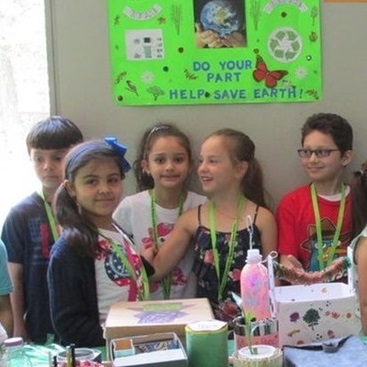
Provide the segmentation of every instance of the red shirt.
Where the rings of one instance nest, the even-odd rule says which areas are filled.
[[[311,196],[310,186],[306,185],[298,188],[284,196],[281,200],[277,209],[276,218],[278,229],[278,251],[280,255],[286,255],[290,254],[296,257],[302,264],[305,270],[310,271],[316,271],[320,270],[318,259],[317,240],[315,219]],[[340,204],[340,200],[330,201],[318,196],[318,202],[320,214],[322,238],[324,245],[324,261],[326,264],[331,249],[333,238],[336,228]],[[347,191],[345,209],[341,231],[335,253],[335,257],[345,256],[347,252],[347,247],[351,239],[352,224],[351,211],[351,195]]]

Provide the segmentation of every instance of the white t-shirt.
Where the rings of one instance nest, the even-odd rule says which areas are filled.
[[[139,291],[143,291],[142,278],[142,270],[143,264],[133,245],[126,235],[120,232],[110,231],[99,229],[103,236],[99,236],[99,244],[104,250],[95,261],[95,270],[99,316],[101,325],[103,325],[106,319],[110,307],[113,303],[121,301],[135,301],[139,300]],[[118,254],[111,249],[111,243],[106,238],[110,239],[116,244],[132,266],[138,279],[134,280]]]
[[[353,285],[356,292],[357,298],[357,316],[360,317],[360,305],[359,300],[358,285],[358,281],[357,266],[359,265],[353,264],[354,265],[353,278]],[[352,248],[353,252],[353,262],[355,258],[355,250],[358,243],[361,238],[366,238],[367,236],[367,226],[366,226],[359,235],[352,240],[349,246]]]
[[[152,222],[151,198],[148,190],[123,198],[113,216],[117,224],[123,228],[126,233],[131,236],[138,249],[145,243],[150,244],[154,242]],[[170,299],[176,299],[191,298],[196,296],[196,278],[192,271],[194,256],[193,250],[191,247],[184,257],[171,273],[171,284]],[[160,243],[162,245],[171,231],[178,217],[178,212],[179,208],[169,209],[156,205],[157,225],[157,230]],[[208,200],[206,197],[189,191],[183,206],[183,211],[196,207]],[[164,299],[164,294],[161,282],[151,282],[150,287],[150,299],[157,300]]]

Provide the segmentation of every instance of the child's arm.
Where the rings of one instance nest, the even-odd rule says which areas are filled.
[[[10,301],[10,297],[7,293],[6,295],[1,295],[0,298],[0,323],[4,328],[6,331],[8,336],[11,337],[13,334],[13,319]]]
[[[172,271],[173,269],[184,256],[191,243],[192,237],[197,227],[197,207],[184,213],[177,221],[172,232],[170,233],[166,242],[159,250],[154,259],[153,264],[156,273],[149,279],[155,280],[159,280]]]
[[[268,256],[270,252],[277,250],[277,228],[274,216],[269,210],[262,207],[260,207],[259,210],[257,222],[261,237],[262,253],[264,260]]]
[[[303,269],[303,267],[299,260],[295,257],[292,255],[281,255],[280,258],[280,263],[286,267],[291,268],[296,268]]]
[[[70,248],[65,242],[64,246],[59,246],[57,241],[53,248],[48,270],[48,284],[50,296],[50,308],[51,318],[56,332],[61,340],[62,344],[67,344],[74,343],[79,347],[91,347],[104,345],[105,341],[103,338],[103,330],[99,322],[94,267],[94,260],[77,256],[74,250]]]
[[[362,237],[358,243],[355,256],[356,261],[357,265],[358,285],[359,301],[360,303],[361,319],[363,334],[367,336],[367,237]]]
[[[13,336],[20,336],[24,338],[24,340],[28,340],[28,335],[25,324],[24,319],[24,285],[23,265],[21,264],[9,262],[8,265],[9,269],[9,273],[12,279],[14,287],[14,291],[10,294],[14,323]]]

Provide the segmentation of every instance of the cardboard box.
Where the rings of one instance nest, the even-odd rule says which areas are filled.
[[[132,366],[137,367],[158,367],[162,366],[167,367],[188,367],[188,359],[184,348],[180,340],[175,333],[158,333],[155,334],[125,338],[112,339],[110,345],[110,354],[113,360],[112,365],[114,367]],[[117,352],[122,350],[118,348],[125,348],[125,344],[132,347],[131,353],[120,357],[116,357]],[[162,350],[156,350],[150,351],[151,347],[151,345],[155,345],[157,342]],[[161,347],[165,343],[169,343],[174,345],[173,349]],[[138,350],[142,352],[142,349],[147,349],[149,351],[137,354]]]
[[[107,352],[109,349],[110,340],[119,338],[158,333],[173,332],[180,338],[182,343],[185,344],[185,326],[190,323],[214,318],[209,301],[205,298],[195,298],[193,299],[152,301],[130,302],[119,302],[112,305],[106,319],[104,335],[107,345]]]
[[[290,345],[297,345],[314,342],[327,340],[336,337],[341,337],[353,334],[358,334],[361,328],[360,321],[356,315],[357,309],[357,299],[351,278],[353,269],[348,269],[349,275],[348,284],[338,282],[307,285],[292,285],[276,287],[271,288],[274,283],[274,279],[270,275],[271,292],[271,298],[274,305],[274,312],[279,324],[279,346]]]

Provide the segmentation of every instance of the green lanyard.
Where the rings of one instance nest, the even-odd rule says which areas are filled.
[[[244,206],[245,202],[245,197],[241,196],[238,202],[237,206],[237,210],[236,217],[233,223],[231,231],[231,235],[228,243],[229,251],[226,261],[225,268],[223,274],[220,274],[220,266],[219,253],[217,247],[216,225],[215,222],[215,201],[210,201],[209,212],[210,233],[215,267],[217,275],[218,281],[218,301],[222,301],[224,289],[228,281],[228,273],[230,269],[230,266],[233,260],[234,250],[236,243],[237,238],[238,220]]]
[[[125,248],[125,254],[121,249],[118,243],[110,238],[102,234],[101,231],[98,231],[98,234],[106,240],[110,244],[111,248],[121,260],[128,273],[130,278],[137,284],[138,296],[140,302],[144,300],[149,299],[149,283],[147,274],[141,259],[140,260],[142,264],[141,271],[142,281],[143,285],[143,289],[140,288],[137,281],[138,277],[135,270],[132,265],[129,261],[127,257],[126,245],[123,242],[122,244]],[[123,237],[126,242],[129,242],[123,233],[119,231],[119,232]]]
[[[334,258],[336,249],[338,242],[340,234],[344,216],[346,199],[345,196],[346,188],[344,184],[342,184],[341,189],[341,198],[338,215],[337,224],[332,243],[331,250],[327,260],[326,265],[324,261],[324,254],[322,234],[321,227],[321,221],[318,203],[316,189],[314,184],[311,184],[311,195],[315,219],[317,238],[318,259],[319,263],[320,270],[322,270],[327,266],[330,265]]]
[[[45,199],[43,191],[42,190],[38,193],[41,198],[42,198],[46,212],[47,218],[52,234],[55,243],[59,236],[59,234],[54,216],[50,205]]]
[[[159,251],[159,240],[157,224],[156,202],[155,189],[151,190],[151,216],[152,222],[153,236],[154,244],[156,251]],[[163,278],[161,282],[163,290],[164,295],[164,299],[169,299],[170,297],[172,277],[170,273],[167,276]],[[178,217],[182,215],[184,203],[184,195],[181,195],[178,211]]]

